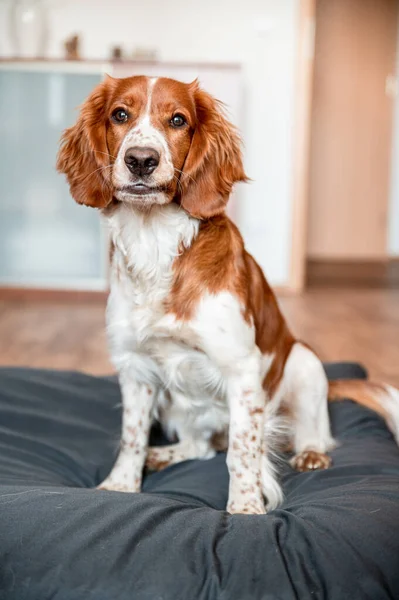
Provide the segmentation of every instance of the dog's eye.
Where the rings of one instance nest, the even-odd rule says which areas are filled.
[[[177,128],[181,127],[186,124],[186,120],[185,119],[182,115],[178,114],[175,114],[172,118],[170,122],[170,123],[173,127]]]
[[[114,110],[112,114],[112,119],[117,123],[123,123],[127,121],[129,116],[128,117],[128,113],[123,109],[119,108],[115,110]]]

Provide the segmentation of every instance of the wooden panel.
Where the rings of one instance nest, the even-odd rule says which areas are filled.
[[[281,299],[282,308],[295,334],[301,339],[306,341],[319,355],[321,359],[326,361],[351,360],[362,362],[369,371],[370,378],[382,380],[399,387],[399,373],[398,369],[399,359],[398,331],[399,321],[399,290],[346,290],[321,289],[309,291],[298,297],[286,297]]]
[[[312,89],[314,58],[314,37],[316,0],[301,0],[300,5],[298,42],[296,73],[296,86],[295,95],[296,99],[295,116],[293,200],[292,213],[292,242],[290,287],[293,292],[302,292],[305,281],[307,220],[309,188],[310,129]]]
[[[25,301],[55,301],[78,303],[91,301],[96,302],[104,302],[108,296],[108,291],[69,290],[61,289],[39,288],[4,286],[0,286],[0,301],[4,300]]]
[[[398,1],[394,0],[318,0],[316,18],[315,68],[311,151],[310,210],[308,242],[308,254],[312,257],[339,258],[376,258],[385,256],[387,249],[387,220],[393,103],[385,90],[387,76],[395,72]]]
[[[359,360],[370,370],[370,376],[399,386],[399,353],[398,336],[399,314],[399,290],[350,291],[324,290],[313,290],[302,295],[280,298],[283,310],[295,334],[313,347],[323,360]],[[19,302],[13,301],[0,301],[0,366],[6,365],[69,369],[76,369],[95,374],[106,374],[112,371],[106,347],[105,330],[105,303],[82,302],[78,304],[55,302]]]
[[[105,302],[83,302],[75,303],[56,301],[18,301],[14,300],[0,301],[0,366],[20,366],[42,368],[77,370],[100,375],[112,372],[112,367],[108,358],[105,330]]]
[[[307,288],[324,287],[331,287],[335,288],[339,287],[354,288],[386,288],[399,289],[399,259],[388,259],[369,261],[354,261],[310,259],[307,264]]]

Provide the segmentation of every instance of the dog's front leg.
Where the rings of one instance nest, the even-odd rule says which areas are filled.
[[[126,372],[122,371],[119,376],[123,403],[122,428],[122,438],[119,453],[111,473],[98,488],[126,492],[139,492],[141,488],[142,473],[146,457],[151,420],[151,416],[156,390],[151,384],[138,382]]]
[[[227,462],[230,478],[229,493],[227,511],[231,513],[256,514],[265,514],[265,508],[262,491],[262,448],[264,424],[264,416],[266,399],[260,375],[259,357],[255,352],[229,377],[228,386],[228,398],[230,413],[229,440]]]
[[[265,513],[263,494],[265,492],[271,506],[277,505],[276,498],[282,494],[277,492],[280,488],[273,471],[262,457],[268,455],[268,445],[265,436],[265,423],[266,393],[263,389],[264,365],[264,357],[256,344],[256,333],[253,323],[245,318],[243,308],[235,296],[227,292],[205,296],[198,309],[192,325],[201,349],[219,369],[224,380],[229,410],[229,437],[227,459],[230,479],[227,509],[230,513],[257,514]],[[267,472],[264,478],[265,465]]]

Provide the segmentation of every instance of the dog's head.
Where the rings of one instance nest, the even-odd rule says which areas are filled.
[[[77,123],[64,132],[57,163],[58,170],[66,175],[74,199],[79,203],[98,208],[106,208],[113,199],[142,208],[178,201],[186,211],[198,218],[208,218],[223,211],[235,182],[247,180],[243,167],[239,139],[236,129],[225,119],[220,103],[200,88],[197,82],[187,84],[165,78],[151,78],[139,76],[122,79],[107,78],[96,88],[83,105]]]

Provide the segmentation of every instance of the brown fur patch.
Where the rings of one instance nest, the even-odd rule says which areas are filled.
[[[363,405],[379,414],[386,420],[389,416],[384,408],[379,401],[379,397],[388,393],[382,384],[375,383],[365,380],[338,380],[329,382],[329,401],[335,401],[345,399],[351,399],[362,405]]]
[[[272,396],[282,377],[285,363],[295,340],[290,332],[278,306],[277,301],[260,268],[252,257],[246,252],[242,238],[237,228],[226,215],[221,215],[201,223],[198,235],[191,245],[174,261],[174,276],[171,293],[167,303],[167,310],[174,313],[178,319],[189,320],[205,290],[213,294],[223,291],[228,291],[237,296],[243,307],[243,315],[246,320],[254,323],[256,331],[256,342],[263,354],[275,352],[275,357],[263,385]]]

